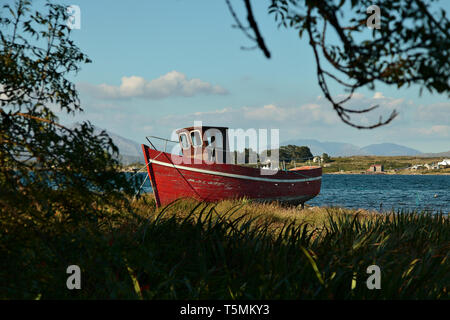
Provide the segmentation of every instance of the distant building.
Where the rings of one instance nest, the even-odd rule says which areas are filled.
[[[439,165],[437,166],[441,166],[445,167],[450,166],[450,159],[445,159],[437,164]]]
[[[320,156],[316,156],[313,158],[313,162],[316,163],[321,162],[321,160],[322,160]]]
[[[384,170],[384,169],[383,165],[371,165],[367,171],[372,172],[383,172]]]

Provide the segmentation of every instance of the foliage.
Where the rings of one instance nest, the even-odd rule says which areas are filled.
[[[272,0],[267,11],[274,16],[279,26],[295,29],[301,39],[305,34],[316,59],[318,83],[326,98],[331,104],[342,121],[351,126],[361,129],[370,129],[384,125],[392,121],[398,115],[395,110],[386,118],[370,124],[357,123],[352,117],[372,111],[379,106],[374,106],[356,109],[345,106],[357,89],[364,87],[374,89],[377,82],[398,87],[414,85],[420,85],[420,91],[426,89],[432,92],[450,95],[450,23],[443,8],[436,12],[431,12],[433,0],[427,3],[422,0],[386,0],[378,4],[380,9],[379,28],[368,29],[368,22],[373,20],[374,9],[372,0],[323,0],[319,1],[303,0]],[[241,23],[229,1],[225,1],[239,29],[255,44],[255,48],[260,48],[268,59],[271,55],[253,16],[250,0],[243,0],[247,14],[248,26]],[[342,86],[348,94],[343,98],[339,95],[330,93],[330,81]]]
[[[280,146],[279,149],[274,149],[266,150],[262,151],[260,155],[261,161],[265,162],[267,158],[271,156],[274,150],[278,150],[279,161],[292,162],[298,162],[296,163],[306,162],[313,159],[313,156],[308,146],[304,146],[288,145],[286,146]]]
[[[322,156],[322,160],[325,164],[326,163],[332,162],[332,161],[328,154],[327,153],[323,153]]]
[[[105,132],[96,135],[91,123],[82,123],[72,128],[68,128],[60,124],[55,113],[58,109],[69,114],[82,111],[75,86],[69,78],[80,70],[80,64],[90,62],[87,56],[80,51],[70,38],[70,30],[66,24],[68,17],[65,7],[48,2],[41,11],[34,11],[29,0],[17,0],[14,5],[5,4],[0,11],[0,212],[0,234],[4,237],[20,237],[21,227],[31,234],[35,232],[43,235],[52,222],[57,221],[62,225],[82,223],[85,219],[96,219],[103,214],[102,205],[111,203],[119,205],[127,204],[122,192],[131,191],[131,187],[123,175],[117,174],[118,163],[112,156],[119,151]]]
[[[244,148],[244,151],[242,152],[236,152],[236,150],[234,154],[236,162],[237,163],[241,163],[243,162],[248,164],[249,163],[257,163],[259,160],[259,154],[251,148]]]
[[[289,161],[294,160],[301,161],[312,160],[313,156],[309,148],[310,147],[304,146],[288,145],[286,146],[281,146],[279,149],[279,157],[280,161]]]
[[[297,217],[282,218],[285,208],[251,203],[230,202],[216,205],[189,201],[179,201],[159,211],[155,207],[155,202],[144,197],[133,204],[135,211],[142,211],[138,217],[125,212],[113,222],[109,216],[96,223],[90,222],[81,230],[72,230],[54,235],[52,230],[44,237],[32,234],[25,239],[27,246],[18,248],[15,254],[6,250],[15,246],[13,240],[6,238],[0,244],[0,254],[9,261],[0,270],[2,280],[8,274],[8,283],[0,283],[0,298],[83,299],[163,299],[447,299],[450,280],[449,258],[450,224],[447,216],[410,212],[371,215],[330,207],[319,220],[307,223],[302,218],[306,210],[290,209]],[[69,264],[78,264],[81,268],[82,290],[66,290],[65,285],[68,275],[64,272]],[[367,267],[374,264],[381,267],[381,290],[367,290]]]

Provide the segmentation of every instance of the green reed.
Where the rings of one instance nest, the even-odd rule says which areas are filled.
[[[324,220],[301,220],[308,210],[291,209],[299,218],[271,216],[266,209],[284,211],[284,207],[268,206],[251,203],[233,202],[226,205],[180,201],[157,211],[153,201],[145,198],[135,202],[134,211],[87,221],[80,227],[65,230],[58,226],[46,228],[46,235],[37,231],[1,237],[0,252],[3,258],[0,276],[0,298],[43,299],[448,299],[450,279],[449,255],[450,247],[450,224],[447,215],[415,212],[393,212],[389,214],[366,214],[340,208],[326,208]],[[69,264],[78,264],[82,271],[82,290],[68,290],[65,285],[68,275],[64,272]],[[369,290],[365,283],[370,275],[365,272],[369,265],[378,265],[381,269],[381,290]]]

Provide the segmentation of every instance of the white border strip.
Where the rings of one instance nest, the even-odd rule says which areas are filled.
[[[213,171],[195,168],[178,165],[171,164],[155,160],[149,159],[150,163],[158,164],[159,165],[169,167],[190,171],[208,174],[213,175],[222,176],[234,178],[259,181],[287,183],[306,182],[320,180],[323,178],[321,176],[317,177],[298,179],[275,179],[256,177],[242,175]]]

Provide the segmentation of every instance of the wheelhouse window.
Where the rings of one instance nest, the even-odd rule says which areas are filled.
[[[208,148],[209,147],[213,147],[219,149],[223,149],[223,140],[221,132],[217,130],[211,129],[210,129],[205,132],[205,134]]]
[[[181,145],[183,149],[188,149],[190,146],[188,137],[186,133],[180,133],[179,137],[180,139]]]
[[[192,144],[195,148],[196,147],[202,146],[202,140],[200,132],[197,130],[193,130],[195,131],[191,131],[191,138]]]

